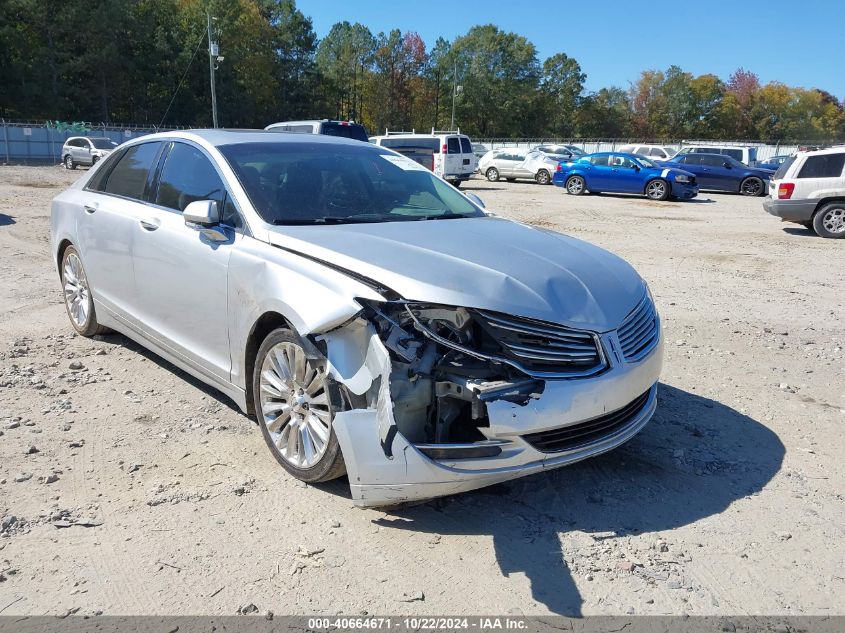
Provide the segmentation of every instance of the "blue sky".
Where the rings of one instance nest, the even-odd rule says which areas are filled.
[[[297,0],[297,7],[312,18],[318,37],[324,37],[335,22],[345,20],[364,23],[374,34],[394,28],[418,32],[429,46],[440,36],[450,40],[478,24],[490,23],[525,36],[536,45],[540,61],[560,51],[577,59],[587,76],[588,91],[611,85],[627,88],[643,69],[664,69],[674,63],[695,74],[714,73],[725,79],[739,66],[757,73],[763,83],[774,80],[799,87],[824,89],[845,100],[845,0],[700,0],[696,1],[676,0],[540,0],[536,2],[457,0]]]

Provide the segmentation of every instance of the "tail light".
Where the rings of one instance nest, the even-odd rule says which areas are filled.
[[[432,155],[431,158],[431,163],[429,168],[433,173],[434,169],[434,155]]]
[[[558,163],[556,167],[556,171],[559,172],[563,171],[562,170],[562,167],[560,163]]]
[[[785,182],[780,184],[778,188],[778,199],[790,199],[793,193],[795,187],[794,183]]]
[[[447,144],[443,144],[441,148],[441,153],[444,154],[448,154],[448,146]]]

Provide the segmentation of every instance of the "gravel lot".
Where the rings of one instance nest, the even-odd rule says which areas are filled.
[[[2,614],[234,614],[239,610],[282,613],[535,614],[845,614],[845,351],[845,242],[820,239],[801,227],[782,224],[762,211],[761,200],[705,193],[689,204],[608,195],[572,197],[555,187],[475,180],[466,185],[499,214],[587,239],[628,258],[649,282],[663,316],[668,344],[658,413],[637,439],[610,454],[557,471],[391,513],[353,508],[343,481],[312,487],[295,482],[272,460],[255,425],[224,398],[119,335],[89,341],[74,335],[61,303],[60,288],[48,254],[49,200],[81,173],[54,168],[0,167],[0,602]]]

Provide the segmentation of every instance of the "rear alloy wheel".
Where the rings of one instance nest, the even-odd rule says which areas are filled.
[[[822,207],[815,215],[813,219],[813,228],[818,235],[826,238],[841,239],[845,238],[845,202],[833,202]]]
[[[497,182],[499,179],[499,174],[498,170],[494,167],[490,167],[485,173],[487,180],[491,182]]]
[[[254,403],[257,418],[265,440],[278,462],[295,478],[311,483],[327,481],[345,474],[345,466],[338,442],[332,428],[337,390],[326,372],[325,362],[307,356],[297,337],[289,330],[280,328],[271,332],[261,345],[256,358],[253,380]]]
[[[67,313],[74,328],[80,335],[90,337],[108,330],[98,324],[88,280],[78,253],[74,246],[68,246],[63,255],[61,266],[61,281],[63,288],[64,300]]]
[[[69,153],[65,158],[63,162],[66,169],[71,170],[77,169],[73,158]]]
[[[584,193],[585,189],[585,183],[584,179],[580,176],[572,176],[566,180],[565,187],[568,193],[572,195],[580,195]]]
[[[741,182],[740,189],[740,193],[745,196],[755,197],[764,195],[765,191],[765,187],[763,182],[760,178],[754,177],[748,177]]]
[[[551,180],[551,176],[549,172],[544,169],[540,169],[536,175],[536,182],[542,185],[546,185],[550,184]]]
[[[667,182],[661,179],[655,179],[647,183],[645,190],[645,194],[649,199],[662,201],[667,199],[670,195],[671,191]]]

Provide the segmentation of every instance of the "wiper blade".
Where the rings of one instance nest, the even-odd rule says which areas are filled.
[[[363,215],[346,217],[338,216],[327,216],[315,218],[302,219],[298,218],[285,218],[273,220],[272,224],[277,226],[286,225],[315,225],[338,224],[372,223],[385,221],[384,216],[374,215]]]
[[[432,215],[420,216],[413,219],[417,220],[432,220],[455,219],[460,219],[464,218],[473,217],[465,214],[455,213],[447,213],[436,215]]]

